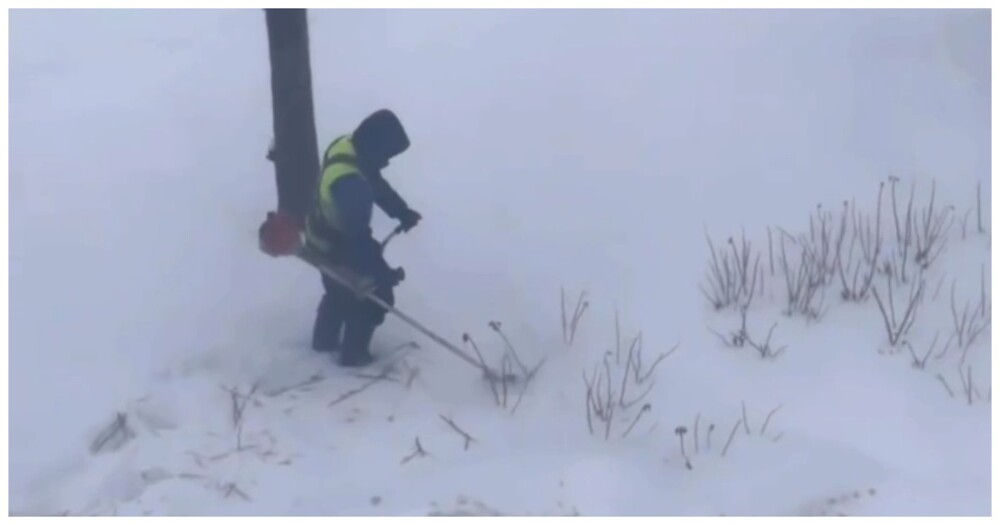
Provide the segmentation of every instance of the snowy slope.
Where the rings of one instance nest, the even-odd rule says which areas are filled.
[[[271,123],[265,32],[260,11],[13,12],[10,43],[10,509],[16,514],[474,514],[781,515],[989,514],[990,510],[990,328],[963,352],[955,343],[936,357],[954,328],[950,300],[953,279],[958,311],[980,303],[980,273],[992,262],[989,235],[976,232],[976,187],[981,183],[983,225],[990,225],[989,17],[981,12],[597,12],[322,11],[310,13],[318,127],[323,142],[350,128],[372,109],[391,106],[403,117],[415,146],[385,173],[425,220],[414,232],[391,241],[386,255],[408,271],[396,304],[458,344],[465,332],[498,364],[504,342],[487,324],[497,320],[524,362],[546,361],[513,411],[520,389],[511,386],[506,411],[474,371],[393,318],[375,337],[382,352],[415,341],[388,379],[338,402],[370,381],[341,370],[306,348],[320,288],[317,273],[298,262],[268,259],[256,250],[256,228],[275,201],[272,167],[263,159]],[[927,287],[907,338],[920,358],[938,334],[938,348],[919,370],[904,345],[890,349],[876,301],[842,302],[834,279],[819,321],[784,316],[785,281],[778,267],[748,312],[748,331],[760,339],[775,321],[774,344],[788,347],[775,359],[761,360],[751,348],[727,349],[710,330],[728,333],[741,324],[736,310],[715,311],[701,293],[710,259],[706,230],[717,247],[742,232],[766,261],[768,231],[804,235],[819,202],[839,220],[844,199],[873,217],[879,184],[897,175],[900,206],[916,183],[915,207],[928,206],[933,179],[937,212],[955,206],[944,252],[925,272]],[[642,401],[616,411],[608,440],[595,414],[588,432],[584,374],[603,373],[605,355],[614,402],[651,390]],[[645,372],[661,353],[678,348],[620,398],[629,345],[640,331]],[[568,317],[583,290],[589,301],[571,345],[562,339],[560,289],[565,288]],[[886,258],[897,247],[886,185],[881,212]],[[88,448],[121,413],[129,439]],[[978,393],[968,404],[959,374],[971,374]],[[375,230],[387,233],[393,224],[379,215]],[[893,289],[896,306],[906,298],[906,285]],[[475,439],[469,445],[444,417]]]

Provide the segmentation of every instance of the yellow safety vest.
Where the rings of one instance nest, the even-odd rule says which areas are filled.
[[[306,221],[306,242],[323,251],[329,253],[333,248],[330,243],[330,237],[336,235],[336,231],[340,229],[339,219],[335,203],[332,194],[332,186],[343,177],[352,176],[362,176],[360,169],[357,164],[356,151],[350,135],[344,135],[331,143],[324,154],[323,169],[315,195],[315,200],[311,211]]]

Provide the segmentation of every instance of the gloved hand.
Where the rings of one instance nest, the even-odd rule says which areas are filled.
[[[386,285],[391,288],[396,286],[405,279],[405,272],[403,268],[399,267],[400,268],[391,269],[387,274],[385,281]]]
[[[417,212],[408,208],[403,212],[399,218],[400,223],[400,227],[403,232],[407,232],[417,225],[422,218],[422,216]]]

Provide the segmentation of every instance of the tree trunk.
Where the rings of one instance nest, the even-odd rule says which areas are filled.
[[[299,220],[301,224],[309,210],[320,167],[312,96],[307,14],[306,9],[265,9],[268,36],[271,72],[274,142],[267,158],[274,162],[278,196],[278,210]]]

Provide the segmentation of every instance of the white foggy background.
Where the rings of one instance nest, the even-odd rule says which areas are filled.
[[[386,253],[391,264],[404,266],[408,277],[397,291],[397,305],[452,340],[499,318],[527,347],[558,342],[559,287],[590,291],[589,336],[606,343],[615,306],[631,329],[642,329],[649,347],[682,341],[691,353],[715,351],[705,327],[712,317],[697,287],[706,269],[705,229],[719,237],[745,229],[758,240],[768,224],[801,229],[816,202],[832,206],[848,198],[871,204],[878,182],[891,173],[926,183],[936,178],[939,198],[970,204],[976,181],[982,180],[987,213],[990,200],[990,19],[983,11],[310,11],[313,86],[320,149],[376,108],[389,107],[399,114],[414,143],[384,174],[424,220],[412,233],[394,239]],[[295,261],[273,260],[257,251],[256,228],[276,203],[273,169],[264,156],[272,132],[265,17],[260,10],[16,11],[10,12],[10,503],[89,463],[86,444],[112,413],[179,371],[206,368],[260,370],[273,355],[306,352],[321,285],[315,272]],[[425,351],[445,379],[469,372],[429,342]],[[380,329],[375,341],[423,338],[392,318]],[[703,368],[698,377],[722,399],[734,376]],[[375,235],[387,234],[393,223],[379,214]]]

